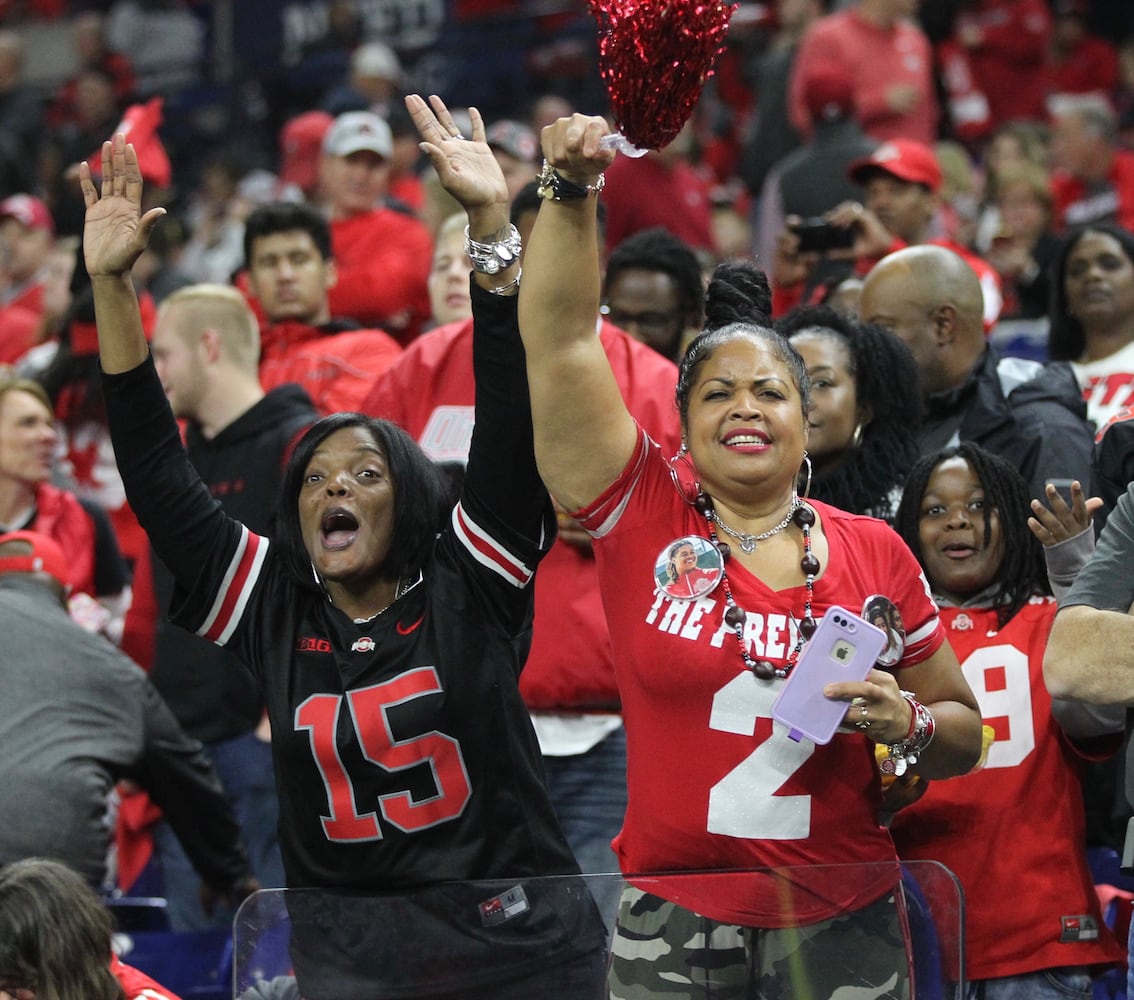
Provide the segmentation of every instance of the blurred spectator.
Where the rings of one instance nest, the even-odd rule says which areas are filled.
[[[139,291],[148,292],[155,305],[159,304],[170,294],[179,288],[194,282],[177,263],[186,238],[182,223],[174,216],[167,215],[158,221],[153,230],[146,248],[135,264],[132,274]]]
[[[0,869],[0,969],[4,970],[0,994],[7,1000],[28,1000],[32,997],[57,998],[83,997],[87,1000],[179,1000],[173,993],[141,971],[122,962],[112,951],[113,918],[80,875],[59,862],[34,856]]]
[[[553,123],[562,117],[569,117],[576,109],[574,104],[566,97],[555,93],[545,93],[537,96],[532,102],[527,118],[530,126],[538,138],[544,127]]]
[[[841,202],[861,198],[862,188],[847,176],[849,163],[869,155],[879,143],[864,133],[855,116],[853,80],[844,69],[833,66],[813,72],[803,83],[803,98],[812,127],[810,140],[800,148],[790,153],[772,167],[759,200],[756,245],[758,260],[771,264],[787,215],[809,218],[820,216]]]
[[[1052,31],[1050,14],[1046,0],[962,0],[949,42],[965,60],[972,75],[972,89],[966,96],[969,102],[984,100],[987,112],[981,128],[975,128],[978,118],[962,104],[950,103],[950,116],[962,139],[969,140],[982,138],[1000,125],[1013,120],[1039,120],[1043,118],[1048,87],[1045,71]]]
[[[440,326],[468,318],[472,313],[471,297],[469,289],[469,273],[472,266],[465,248],[465,230],[467,215],[463,210],[448,217],[436,233],[429,282],[429,292],[432,326]]]
[[[29,194],[14,194],[0,201],[0,362],[12,363],[34,345],[44,313],[44,287],[45,269],[54,245],[54,222],[45,202]]]
[[[516,120],[500,119],[486,129],[486,139],[503,171],[508,186],[509,200],[513,199],[520,190],[537,176],[540,153],[539,141],[535,133],[526,125]]]
[[[744,126],[738,172],[752,194],[759,195],[763,189],[768,173],[775,164],[800,144],[801,136],[788,117],[788,87],[792,69],[801,39],[809,27],[830,8],[829,0],[781,0],[776,6],[776,31],[766,48],[756,54],[742,70],[755,96],[755,108],[752,117]]]
[[[432,239],[424,223],[387,205],[393,144],[391,129],[381,117],[368,112],[349,112],[337,117],[324,138],[321,180],[330,214],[332,242],[337,279],[330,291],[330,313],[336,316],[348,316],[364,325],[382,328],[404,344],[416,337],[428,315],[427,282],[432,254]]]
[[[81,233],[84,207],[78,187],[70,173],[71,169],[101,147],[102,142],[111,136],[124,111],[117,95],[113,78],[106,70],[99,67],[82,68],[74,77],[73,98],[70,115],[60,124],[45,129],[39,161],[40,185],[50,206],[59,234],[77,236]]]
[[[602,315],[612,324],[674,363],[679,359],[691,337],[700,331],[703,322],[704,290],[701,265],[692,249],[667,230],[659,227],[640,231],[620,243],[610,254],[603,281]]]
[[[76,123],[81,117],[78,110],[79,97],[78,92],[80,76],[86,70],[98,70],[106,74],[110,81],[117,104],[122,109],[133,97],[135,84],[133,67],[126,56],[109,48],[105,32],[105,14],[96,10],[83,10],[73,16],[71,24],[71,37],[76,69],[55,90],[48,110],[47,125],[57,128],[67,123]]]
[[[366,42],[355,48],[350,57],[349,74],[345,81],[329,90],[320,103],[320,108],[335,116],[351,111],[368,111],[387,119],[392,109],[402,102],[403,71],[396,53],[389,46],[379,42]]]
[[[606,184],[603,199],[607,209],[606,242],[608,251],[635,232],[658,226],[664,227],[697,251],[715,252],[711,222],[711,184],[693,167],[694,136],[691,122],[687,122],[677,136],[660,151],[650,151],[637,159],[619,155],[605,172]]]
[[[934,234],[960,246],[973,247],[979,213],[980,185],[979,174],[965,147],[955,140],[940,140],[933,146],[942,174],[942,182],[939,205],[933,225]]]
[[[1049,170],[1050,152],[1050,138],[1046,124],[1025,122],[1013,122],[1000,127],[992,135],[983,147],[981,161],[981,200],[980,213],[974,238],[974,248],[980,252],[986,252],[993,238],[1000,229],[1000,222],[995,202],[997,176],[1003,170],[1031,164],[1045,170]]]
[[[44,104],[25,79],[25,46],[22,36],[14,30],[0,30],[0,198],[19,191],[35,191],[35,168],[43,122]]]
[[[1095,222],[1114,221],[1127,229],[1134,229],[1134,151],[1120,150],[1117,145],[1117,119],[1108,102],[1094,94],[1075,97],[1064,97],[1053,103],[1052,159],[1054,170],[1052,180],[1055,229],[1062,230]]]
[[[301,203],[279,202],[259,206],[248,216],[244,233],[244,252],[248,287],[262,316],[259,378],[265,391],[291,381],[303,386],[322,415],[355,409],[373,381],[401,352],[400,346],[381,329],[361,329],[353,319],[334,315],[328,295],[337,281],[338,267],[332,256],[332,241],[327,221],[313,208]]]
[[[847,71],[854,83],[854,103],[858,119],[867,133],[880,140],[905,137],[930,145],[936,138],[938,112],[929,40],[912,19],[917,6],[916,0],[858,0],[854,5],[817,20],[803,37],[789,83],[789,106],[792,124],[807,135],[811,126],[803,97],[805,81],[817,70],[837,66]]]
[[[1051,91],[1056,94],[1077,94],[1094,93],[1109,99],[1117,87],[1119,80],[1117,49],[1111,41],[1090,32],[1088,28],[1089,3],[1085,0],[1054,0],[1054,31],[1050,45],[1049,68]]]
[[[131,600],[130,577],[106,513],[98,504],[52,485],[53,463],[58,437],[50,401],[39,383],[0,375],[0,531],[31,530],[50,536],[67,550],[65,581],[77,609],[83,609],[86,624],[117,642],[122,636],[124,616]]]
[[[1019,318],[1036,319],[1047,316],[1051,299],[1050,271],[1058,252],[1059,240],[1050,227],[1052,203],[1048,172],[1038,165],[1025,163],[1001,170],[996,176],[994,202],[1001,227],[993,236],[985,255],[1000,275],[1004,302],[1001,318],[1006,320]]]
[[[79,237],[66,237],[56,240],[43,270],[43,312],[31,348],[15,361],[15,370],[20,376],[35,379],[43,372],[58,351],[60,336],[70,315],[73,298],[71,288],[79,247]]]
[[[298,115],[288,120],[281,129],[279,135],[279,178],[282,183],[296,186],[309,204],[318,205],[320,201],[319,176],[323,140],[335,118],[326,111],[312,110]]]
[[[179,266],[194,282],[229,283],[243,261],[242,247],[244,220],[238,189],[245,168],[234,157],[221,153],[213,156],[204,164],[197,183],[189,195],[183,216],[188,236],[179,254]]]
[[[205,52],[205,27],[184,0],[114,0],[109,7],[106,24],[106,39],[111,49],[127,56],[133,65],[136,77],[136,92],[140,98],[170,94],[194,85],[202,79],[202,69]]]
[[[44,854],[67,863],[95,888],[108,883],[108,811],[115,782],[127,777],[143,786],[166,811],[203,881],[219,894],[228,894],[251,880],[238,828],[217,777],[197,741],[187,737],[142,670],[108,642],[82,628],[67,614],[65,592],[70,553],[50,538],[32,531],[0,535],[0,620],[5,641],[5,710],[0,726],[5,751],[1,761],[0,804],[11,816],[0,831],[0,863]]]
[[[860,300],[863,319],[893,332],[910,348],[919,368],[925,415],[918,437],[920,455],[932,454],[951,442],[972,441],[1003,457],[1018,469],[1028,482],[1029,496],[1044,497],[1047,482],[1068,485],[1072,479],[1090,483],[1093,437],[1076,377],[1068,364],[1042,365],[1016,358],[1002,358],[987,339],[982,321],[982,289],[974,271],[960,256],[943,246],[911,246],[885,257],[867,275]]]
[[[1126,148],[1134,150],[1134,34],[1121,43],[1118,50],[1118,60],[1119,80],[1114,96],[1115,103],[1119,116],[1120,143]]]

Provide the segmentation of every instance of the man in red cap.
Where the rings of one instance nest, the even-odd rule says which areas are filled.
[[[849,201],[841,203],[824,216],[830,224],[854,234],[849,251],[831,251],[831,255],[852,259],[855,274],[863,277],[879,259],[909,245],[932,244],[946,247],[963,258],[979,276],[984,299],[984,321],[987,330],[998,318],[1002,303],[999,278],[994,269],[966,248],[933,234],[933,224],[938,209],[942,174],[934,149],[914,140],[896,139],[882,143],[870,155],[851,162],[847,176],[864,190],[863,202]],[[818,256],[799,252],[799,237],[791,231],[791,218],[778,247],[774,309],[778,315],[790,308],[792,291],[798,296],[818,261]]]
[[[44,286],[46,266],[55,242],[53,218],[45,203],[37,197],[22,193],[11,195],[0,202],[0,363],[12,363],[25,353],[36,341],[44,313]]]

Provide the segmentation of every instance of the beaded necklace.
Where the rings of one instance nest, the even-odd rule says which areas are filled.
[[[783,522],[768,531],[756,536],[734,531],[722,522],[716,513],[712,498],[702,491],[695,497],[694,506],[705,519],[710,538],[723,557],[721,583],[724,591],[726,607],[724,619],[736,636],[742,660],[746,668],[762,680],[787,677],[797,662],[804,643],[814,634],[817,624],[813,616],[813,599],[814,581],[821,568],[818,558],[812,553],[811,528],[815,522],[815,512],[793,492],[790,512]],[[799,565],[804,574],[806,590],[803,618],[797,622],[797,639],[784,667],[777,667],[769,661],[752,659],[743,637],[747,612],[735,603],[723,564],[727,563],[730,552],[728,544],[720,541],[716,529],[718,525],[740,540],[742,549],[746,552],[754,551],[758,542],[783,530],[790,521],[801,529],[805,552]]]

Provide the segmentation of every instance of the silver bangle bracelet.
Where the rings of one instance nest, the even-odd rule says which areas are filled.
[[[506,284],[496,287],[485,289],[491,294],[501,296],[507,295],[519,289],[522,275],[522,268],[518,267],[515,277]]]
[[[468,226],[464,229],[465,241],[465,250],[475,271],[482,274],[493,275],[513,265],[520,257],[522,246],[520,234],[514,225],[509,224],[507,236],[503,239],[490,242],[480,242],[472,238]]]

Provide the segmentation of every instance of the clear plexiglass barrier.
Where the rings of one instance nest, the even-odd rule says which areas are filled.
[[[263,890],[245,900],[234,923],[234,996],[248,1000],[385,1000],[514,1000],[679,997],[734,998],[738,1000],[829,1000],[834,997],[953,1000],[963,993],[963,899],[959,884],[950,871],[934,861],[645,876],[591,875],[448,883],[398,894],[363,894],[309,890]]]

